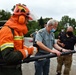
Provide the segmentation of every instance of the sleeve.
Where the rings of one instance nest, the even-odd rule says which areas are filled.
[[[2,57],[4,61],[4,62],[9,63],[14,63],[15,64],[17,62],[21,61],[23,57],[22,53],[19,51],[14,51],[14,45],[13,36],[11,30],[7,28],[3,28],[1,31],[0,40],[1,38],[0,42],[1,52]]]
[[[41,43],[43,39],[41,35],[43,34],[40,32],[39,31],[36,35],[35,41],[40,41]]]

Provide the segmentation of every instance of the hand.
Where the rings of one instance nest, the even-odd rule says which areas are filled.
[[[32,55],[37,53],[37,48],[32,46],[28,47],[24,47],[24,49],[19,49],[19,50],[22,54],[23,55],[23,59],[27,58],[29,55]]]
[[[36,47],[30,46],[28,49],[29,56],[30,55],[35,55],[38,51]]]
[[[68,52],[72,50],[62,49],[62,52]]]
[[[62,43],[60,45],[63,47],[66,45]]]
[[[33,55],[35,55],[38,51],[36,47],[35,46],[32,54]]]
[[[61,52],[57,50],[52,50],[52,53],[58,54],[56,55],[59,56],[61,55]]]

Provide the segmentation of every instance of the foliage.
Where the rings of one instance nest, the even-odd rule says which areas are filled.
[[[39,23],[39,25],[42,29],[44,26],[44,21],[42,17],[38,20]]]
[[[74,18],[70,18],[69,16],[63,16],[60,22],[59,21],[60,25],[64,25],[61,27],[65,28],[69,26],[73,26],[74,30],[76,26],[76,22]]]
[[[37,30],[38,28],[38,30],[42,28],[38,25],[38,21],[29,21],[27,26],[28,28],[28,34],[24,35],[26,36],[30,36],[30,34],[34,32],[36,28]]]
[[[74,18],[70,18],[70,17],[66,15],[67,16],[63,16],[60,21],[57,29],[57,32],[55,33],[56,37],[56,39],[58,34],[61,30],[62,29],[67,30],[65,29],[69,26],[72,26],[74,29],[74,33],[76,36],[76,29],[75,31],[76,27],[76,22]]]
[[[45,18],[43,19],[45,24],[46,22],[47,24],[48,19],[49,20],[53,18]]]
[[[59,32],[60,31],[55,31],[54,35],[55,33],[55,37],[57,40]]]
[[[76,23],[75,19],[70,17],[66,15],[65,15],[63,16],[62,17],[60,21],[59,20],[57,31],[55,33],[57,39],[57,37],[58,33],[62,30],[60,29],[65,29],[66,31],[67,26],[73,26],[74,30],[74,34],[76,35],[76,29],[75,31],[76,27]],[[38,19],[38,21],[29,21],[27,27],[28,25],[28,29],[29,31],[27,35],[26,33],[26,36],[30,36],[31,33],[35,31],[35,29],[39,29],[43,28],[45,23],[50,19],[52,18],[44,18],[40,17],[42,18]],[[0,20],[8,20],[10,18],[11,14],[10,12],[4,10],[0,10]],[[1,22],[0,23],[0,24],[4,24],[5,21]],[[13,6],[12,11],[14,10],[15,6]]]
[[[0,17],[1,15],[0,20],[8,20],[10,18],[11,14],[10,12],[4,10],[0,10]]]

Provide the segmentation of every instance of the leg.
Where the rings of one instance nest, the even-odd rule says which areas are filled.
[[[61,56],[57,58],[57,64],[58,62],[57,66],[57,70],[55,71],[57,71],[57,75],[61,75],[61,73],[63,62],[63,56]]]
[[[42,75],[43,71],[43,64],[44,64],[43,60],[38,60],[40,61],[35,61],[35,75]]]
[[[43,66],[43,75],[49,75],[49,71],[50,63],[50,59],[46,59],[45,62],[45,64]]]
[[[71,71],[72,59],[72,55],[66,55],[65,58],[64,66],[65,65],[64,71],[64,75],[69,75],[70,69]]]

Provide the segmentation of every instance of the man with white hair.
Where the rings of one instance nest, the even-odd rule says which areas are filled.
[[[57,56],[60,56],[61,52],[60,51],[68,51],[59,46],[55,43],[55,37],[54,37],[54,33],[53,32],[57,29],[57,26],[58,26],[58,21],[54,20],[54,19],[50,19],[47,23],[46,25],[46,27],[39,30],[38,33],[36,34],[36,39],[35,39],[36,43],[38,45],[38,49],[40,50],[37,52],[36,56],[40,56],[41,55],[41,56],[46,54],[54,53],[57,54]],[[35,61],[35,75],[49,75],[50,59],[49,58],[45,58],[45,59],[40,59],[41,60]],[[53,47],[56,49],[52,50],[53,49]],[[59,50],[59,51],[58,51]]]
[[[73,28],[74,27],[71,26],[67,27],[67,29],[65,33],[66,34],[62,34],[57,41],[58,45],[68,50],[74,50],[74,46],[76,42],[76,37],[73,33]],[[70,73],[72,62],[72,54],[68,54],[70,55],[60,56],[57,58],[58,65],[57,66],[57,74],[55,75],[61,75],[61,72],[63,64],[64,64],[65,68],[64,69],[63,75],[70,75]]]

